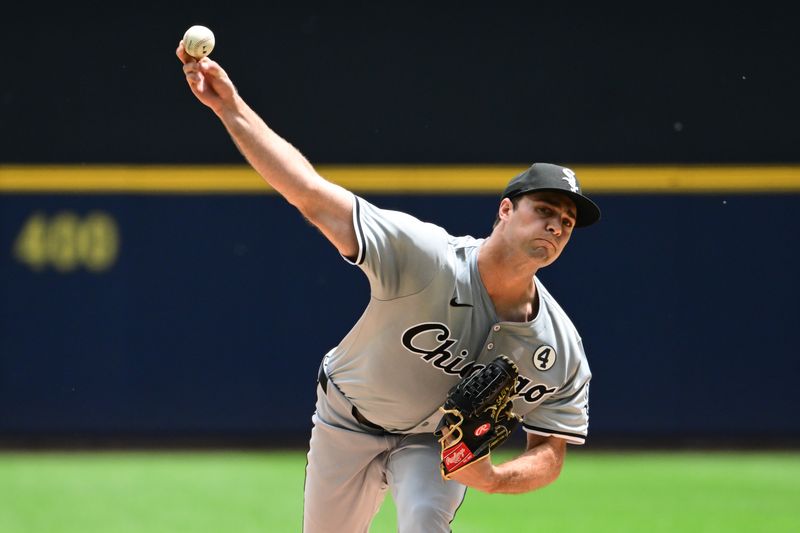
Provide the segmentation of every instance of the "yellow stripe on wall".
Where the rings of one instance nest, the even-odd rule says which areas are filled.
[[[248,165],[204,166],[135,166],[99,165],[48,166],[9,165],[0,167],[0,194],[264,194],[275,193]],[[765,192],[800,192],[800,165],[740,165],[732,166],[710,165],[577,165],[570,167],[575,171],[586,193],[642,193]],[[511,178],[526,168],[527,164],[517,165],[317,165],[318,172],[330,180],[358,193],[455,194],[499,194]]]

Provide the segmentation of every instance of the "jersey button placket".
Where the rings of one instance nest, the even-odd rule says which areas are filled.
[[[488,342],[486,346],[487,351],[488,350],[493,350],[494,346],[494,342]],[[500,330],[500,326],[496,324],[492,327],[492,332],[497,332]]]

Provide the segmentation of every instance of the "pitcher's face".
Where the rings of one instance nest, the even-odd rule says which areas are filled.
[[[509,204],[506,221],[510,242],[521,250],[525,255],[542,263],[542,266],[552,263],[561,253],[569,240],[576,222],[576,206],[568,196],[557,192],[539,191],[527,194],[520,198],[515,210],[510,200],[505,199]]]

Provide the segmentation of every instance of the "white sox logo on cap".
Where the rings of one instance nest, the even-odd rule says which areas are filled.
[[[570,187],[571,192],[575,193],[579,193],[579,186],[578,188],[575,172],[568,168],[563,168],[562,171],[565,176],[561,179],[568,183]]]
[[[542,345],[533,353],[532,360],[534,367],[541,371],[549,370],[555,364],[557,357],[555,349],[547,345]]]

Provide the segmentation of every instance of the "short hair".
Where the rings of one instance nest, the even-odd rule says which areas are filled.
[[[514,210],[518,207],[519,199],[526,195],[525,194],[521,194],[521,195],[514,196],[510,198],[509,198],[512,203],[513,208]],[[496,216],[492,229],[493,229],[498,225],[500,221],[499,216],[499,212]]]

